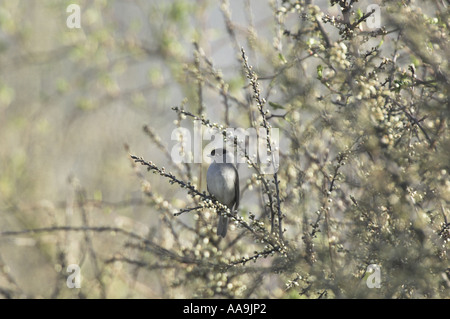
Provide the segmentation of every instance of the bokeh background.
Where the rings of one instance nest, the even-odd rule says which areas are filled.
[[[396,146],[395,138],[374,128],[364,132],[375,137],[368,142],[371,158],[359,158],[349,164],[362,170],[378,158],[376,174],[361,182],[362,174],[348,171],[343,195],[338,192],[336,218],[345,222],[335,229],[336,238],[322,227],[322,235],[304,229],[314,225],[316,213],[329,198],[319,176],[333,174],[334,158],[347,144],[346,126],[362,130],[370,124],[351,118],[379,112],[368,106],[366,114],[339,109],[336,92],[330,93],[322,80],[331,69],[326,69],[318,44],[323,41],[315,25],[309,31],[310,18],[315,9],[307,9],[302,17],[300,9],[311,5],[311,1],[281,1],[223,1],[201,0],[144,1],[136,0],[55,1],[3,0],[0,6],[0,225],[0,296],[10,298],[178,298],[197,296],[218,297],[324,297],[449,297],[449,287],[447,250],[449,205],[449,138],[447,124],[438,125],[448,120],[448,88],[433,91],[434,102],[421,116],[429,117],[424,124],[437,146],[436,157],[430,159],[430,174],[425,181],[419,181],[422,170],[415,171],[411,183],[420,194],[431,179],[440,186],[429,186],[440,194],[438,199],[424,197],[422,205],[414,206],[418,215],[432,212],[413,224],[415,230],[433,242],[414,245],[413,263],[424,262],[423,268],[408,270],[426,279],[432,272],[435,282],[407,284],[395,284],[385,291],[367,290],[362,280],[367,265],[389,259],[392,251],[377,255],[381,248],[375,245],[359,267],[358,288],[345,287],[345,276],[331,284],[335,275],[326,272],[328,250],[360,249],[349,244],[329,246],[330,238],[337,242],[350,236],[345,223],[357,219],[347,214],[352,203],[350,195],[363,199],[369,192],[373,200],[367,200],[367,215],[389,211],[379,198],[390,198],[394,211],[412,211],[398,191],[403,188],[402,179],[382,193],[384,175],[410,174],[389,166],[384,148]],[[158,230],[162,227],[193,227],[197,220],[194,214],[184,214],[175,221],[166,219],[192,202],[186,191],[134,164],[129,154],[140,156],[161,166],[176,167],[165,155],[163,149],[170,151],[174,143],[170,134],[179,125],[192,129],[192,123],[172,110],[173,106],[182,106],[197,115],[204,113],[209,120],[233,127],[249,127],[254,125],[243,110],[252,99],[241,58],[241,47],[245,49],[271,103],[272,125],[281,128],[283,161],[281,165],[285,206],[287,235],[294,247],[308,256],[307,233],[319,236],[317,263],[322,270],[308,271],[302,264],[286,266],[287,272],[280,276],[281,255],[257,265],[253,272],[245,270],[245,284],[236,282],[240,274],[218,270],[192,286],[186,284],[196,275],[195,267],[175,259],[181,266],[174,271],[160,261],[161,248],[177,251],[211,243],[187,236],[180,239]],[[448,1],[402,1],[397,7],[386,9],[382,1],[373,1],[383,7],[382,22],[392,32],[383,37],[383,55],[394,59],[406,73],[411,63],[417,68],[438,63],[448,81]],[[241,186],[247,194],[244,210],[262,214],[264,201],[251,170],[244,165],[240,167]],[[428,15],[441,28],[428,43],[429,34],[412,29],[423,20],[400,21],[407,9]],[[69,289],[66,284],[68,264],[78,264],[82,271],[82,289]],[[159,243],[150,253],[136,249],[135,238],[116,232],[117,227]],[[403,35],[429,44],[430,61],[415,42],[405,42],[409,47],[398,47],[398,25],[405,28]],[[65,22],[72,12],[65,11],[71,2],[80,5],[81,28],[69,28]],[[190,164],[191,178],[203,191],[207,164]],[[313,4],[325,14],[338,16],[341,12],[336,1],[317,1]],[[380,44],[381,36],[361,43],[361,53]],[[295,44],[301,39],[286,33],[284,29],[299,29],[307,35],[301,45]],[[340,63],[342,46],[321,51],[335,54],[334,63]],[[329,24],[325,28],[334,42],[340,39],[339,31]],[[409,143],[427,142],[418,127]],[[203,288],[205,282],[226,282],[223,289]],[[111,227],[95,231],[75,231],[70,227]],[[254,252],[239,246],[235,252],[247,257]],[[329,281],[318,288],[310,288],[322,276]],[[314,59],[303,60],[308,49],[318,52]],[[236,99],[229,99],[229,113],[225,116],[224,97],[228,95]],[[353,264],[335,257],[338,269]],[[360,1],[354,7],[361,8],[363,13],[370,1]],[[438,262],[429,255],[433,253],[442,257]],[[425,71],[420,76],[440,77]],[[332,71],[339,74],[345,64]],[[360,187],[358,192],[345,191]],[[422,147],[417,153],[428,153]]]
[[[0,227],[2,231],[27,229],[58,225],[82,225],[78,202],[79,189],[83,189],[90,203],[85,213],[89,223],[121,226],[125,223],[141,226],[144,232],[157,223],[159,216],[148,207],[143,207],[141,185],[133,170],[128,156],[131,151],[162,164],[167,160],[143,131],[144,124],[153,128],[170,150],[172,145],[171,136],[177,116],[170,108],[189,98],[195,103],[195,86],[183,68],[194,60],[194,40],[214,59],[216,66],[235,83],[235,89],[245,85],[239,71],[238,54],[228,38],[220,4],[213,1],[76,1],[2,1],[0,8],[1,75],[0,88],[0,198],[1,206]],[[66,286],[66,264],[53,260],[54,246],[60,243],[65,254],[70,255],[67,262],[83,265],[84,278],[89,278],[89,272],[101,271],[85,260],[78,244],[84,237],[78,234],[46,234],[35,240],[26,235],[1,239],[0,256],[4,274],[0,280],[0,286],[7,284],[19,289],[20,294],[12,297],[68,297],[72,293]],[[250,19],[265,29],[272,19],[269,6],[234,1],[229,4],[235,21],[243,24]],[[151,278],[143,290],[115,289],[86,296],[93,297],[107,296],[112,297],[136,296],[159,297],[157,278]],[[81,28],[69,28],[65,22],[73,12],[65,11],[72,2],[81,7]],[[161,196],[175,200],[174,187],[156,178],[156,186]],[[205,102],[213,119],[219,107],[217,95],[205,92]],[[114,251],[108,235],[96,241],[105,252],[103,258]],[[244,40],[246,33],[236,35]],[[85,280],[82,286],[89,286],[89,280]],[[269,28],[262,33],[270,35]],[[182,199],[186,192],[179,192]],[[245,16],[251,13],[259,17]],[[132,149],[126,151],[125,144]]]

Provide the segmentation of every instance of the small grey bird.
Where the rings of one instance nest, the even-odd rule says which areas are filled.
[[[231,154],[227,154],[225,149],[214,149],[209,156],[211,157],[213,161],[208,169],[206,179],[208,192],[214,196],[218,201],[227,206],[230,210],[232,212],[238,208],[240,195],[239,188],[239,177],[237,169],[233,163]],[[217,234],[220,236],[225,237],[227,232],[228,224],[228,218],[219,213],[219,220],[217,228]]]

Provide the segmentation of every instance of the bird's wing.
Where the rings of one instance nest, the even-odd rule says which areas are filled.
[[[236,167],[234,167],[235,172],[236,176],[235,183],[235,204],[234,209],[237,210],[239,205],[240,199],[239,179],[239,175]]]

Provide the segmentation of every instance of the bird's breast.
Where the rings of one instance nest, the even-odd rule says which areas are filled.
[[[233,205],[235,198],[235,184],[237,176],[234,168],[232,164],[222,164],[214,163],[208,168],[207,175],[207,179],[208,191],[213,195],[222,203],[228,206]]]

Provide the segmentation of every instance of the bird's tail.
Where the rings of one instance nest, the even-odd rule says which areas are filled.
[[[219,214],[219,220],[217,228],[217,234],[222,237],[225,237],[227,232],[228,224],[228,217],[224,216],[221,215],[223,214]]]

